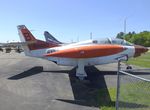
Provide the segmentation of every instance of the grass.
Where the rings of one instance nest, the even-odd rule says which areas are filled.
[[[140,57],[134,58],[128,59],[130,60],[126,63],[130,64],[142,67],[150,68],[150,51],[146,53],[140,56]]]
[[[115,110],[115,106],[116,94],[116,89],[114,88],[109,88],[108,90],[106,89],[100,89],[99,92],[98,99],[100,107],[100,110]]]
[[[149,93],[150,88],[148,87],[150,87],[150,83],[141,83],[137,82],[139,83],[134,83],[121,85],[120,92],[120,96],[122,97],[119,97],[121,100],[120,106],[121,105],[125,106],[120,108],[122,110],[128,109],[131,110],[149,110],[150,108],[150,91]],[[99,92],[98,99],[100,107],[100,110],[117,110],[115,109],[116,93],[116,88],[109,88],[108,90],[106,89],[100,89]],[[133,85],[135,85],[134,89],[133,86]],[[123,107],[128,107],[126,108]]]
[[[136,81],[136,82],[122,85],[120,89],[120,95],[121,95],[120,99],[123,103],[119,105],[124,105],[126,104],[129,110],[130,107],[130,110],[150,110],[150,90],[149,92],[150,88],[150,82],[140,81]],[[124,108],[120,109],[122,110]]]

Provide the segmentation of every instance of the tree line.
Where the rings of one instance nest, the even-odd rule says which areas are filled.
[[[116,37],[117,38],[124,39],[132,43],[137,45],[141,45],[146,47],[150,47],[150,32],[149,31],[145,31],[138,33],[136,33],[133,31],[134,32],[130,32],[126,34],[123,32],[118,33]]]

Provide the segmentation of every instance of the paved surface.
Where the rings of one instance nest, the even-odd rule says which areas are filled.
[[[94,67],[84,68],[88,74],[88,78],[91,82],[82,82],[78,81],[75,77],[75,69],[71,67],[67,67],[59,66],[51,62],[45,60],[27,57],[22,54],[14,53],[10,53],[6,54],[0,52],[0,110],[99,110],[99,104],[97,100],[98,90],[101,88],[116,87],[116,72],[117,64],[114,64]]]

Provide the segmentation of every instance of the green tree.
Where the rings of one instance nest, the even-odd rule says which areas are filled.
[[[124,33],[125,32],[121,32],[117,34],[116,38],[123,39]]]
[[[127,34],[125,36],[123,32],[118,33],[116,37],[119,38],[124,39],[130,42],[138,45],[142,45],[148,47],[150,47],[150,32],[148,31],[144,31],[139,33],[135,33],[134,31],[132,32],[130,32]]]

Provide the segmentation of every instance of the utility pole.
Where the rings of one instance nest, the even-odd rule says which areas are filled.
[[[124,22],[124,34],[126,34],[126,21],[127,19],[125,17]]]
[[[92,31],[90,34],[90,39],[92,39]]]

